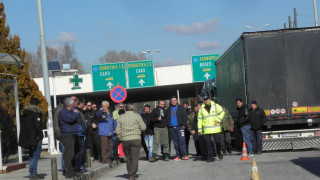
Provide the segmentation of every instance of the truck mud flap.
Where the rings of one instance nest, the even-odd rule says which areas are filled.
[[[274,139],[264,139],[263,142],[263,151],[278,150],[285,150],[302,149],[315,148],[320,147],[320,136],[313,136],[315,137],[297,138],[292,138]]]

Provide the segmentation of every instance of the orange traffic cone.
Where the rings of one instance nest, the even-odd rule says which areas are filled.
[[[254,158],[253,157],[252,166],[251,180],[260,180],[258,169],[256,162],[256,159]]]
[[[242,156],[240,160],[245,161],[251,160],[248,158],[248,155],[246,147],[246,143],[244,141],[243,144]]]

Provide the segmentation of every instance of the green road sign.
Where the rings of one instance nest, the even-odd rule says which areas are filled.
[[[126,84],[126,78],[125,63],[112,63],[112,64],[92,65],[92,75],[93,87],[93,91],[97,91],[110,90],[115,86],[119,85],[125,88],[127,87]]]
[[[192,56],[192,64],[193,78],[193,82],[201,82],[206,80],[211,79],[216,77],[216,73],[215,62],[219,57],[219,54],[214,54],[210,55],[204,55]]]
[[[137,88],[146,87],[155,86],[154,77],[154,69],[152,60],[148,60],[144,61],[128,62],[127,63],[127,67],[129,82],[129,87],[132,88]]]
[[[70,83],[73,83],[74,85],[75,86],[71,88],[72,90],[81,89],[81,86],[80,88],[79,83],[82,83],[83,81],[83,79],[78,77],[80,76],[77,74],[76,74],[73,76],[74,77],[69,79]]]

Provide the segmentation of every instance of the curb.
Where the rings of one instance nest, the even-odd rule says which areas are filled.
[[[103,164],[100,166],[96,168],[89,170],[89,172],[81,175],[81,176],[74,178],[74,180],[95,180],[97,179],[106,173],[106,171],[107,171],[118,166],[120,163],[121,165],[120,161],[116,161],[109,164]],[[144,150],[142,147],[140,150],[140,157],[141,155],[141,154],[145,154]]]
[[[113,162],[109,164],[104,164],[96,168],[91,170],[87,173],[81,175],[81,176],[74,178],[74,180],[94,180],[100,177],[100,176],[105,174],[105,172],[113,168],[117,167],[120,163],[119,161],[115,161],[117,162]]]

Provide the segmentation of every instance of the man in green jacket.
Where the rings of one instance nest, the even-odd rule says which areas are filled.
[[[127,158],[127,161],[126,161],[129,178],[131,180],[135,180],[136,178],[135,177],[138,170],[138,162],[140,154],[141,138],[141,131],[145,131],[146,130],[146,126],[141,117],[139,114],[133,112],[134,108],[134,104],[127,104],[126,109],[126,113],[120,116],[117,121],[118,122],[116,130],[117,135],[123,143],[123,149],[125,154]]]
[[[225,114],[222,120],[222,125],[221,140],[221,148],[224,155],[226,155],[226,153],[227,151],[229,155],[232,155],[231,148],[231,141],[230,132],[234,130],[234,122],[231,115],[230,114],[228,110],[224,107],[222,107],[225,113]]]

